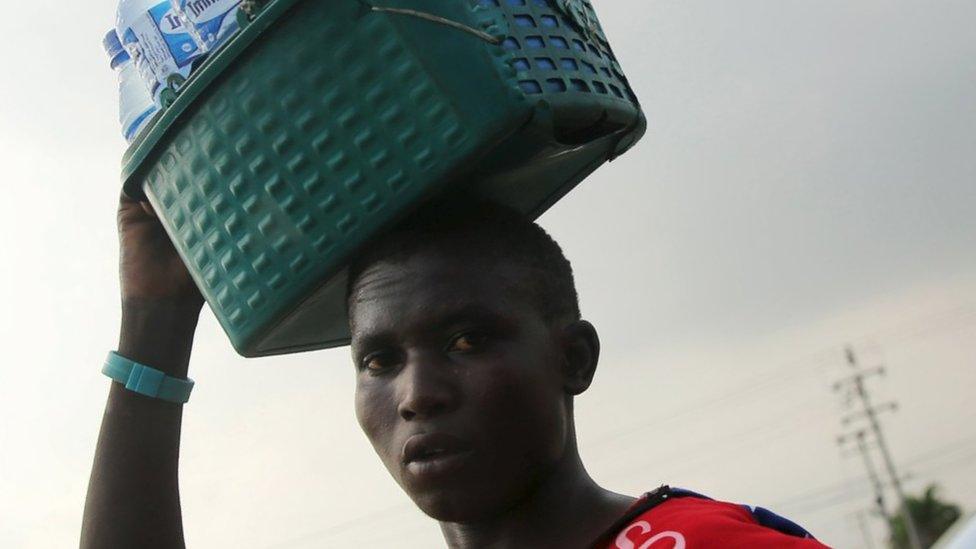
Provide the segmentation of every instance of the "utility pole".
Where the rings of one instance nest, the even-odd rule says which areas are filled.
[[[878,412],[898,408],[892,403],[886,403],[877,407],[873,406],[864,382],[866,377],[874,375],[884,375],[884,367],[867,370],[861,370],[852,348],[848,346],[845,351],[848,364],[855,373],[835,383],[834,388],[839,391],[844,388],[852,389],[862,406],[861,410],[846,417],[842,420],[845,425],[860,417],[867,419],[870,428],[882,456],[885,468],[900,504],[900,509],[906,528],[909,543],[912,549],[922,549],[918,529],[909,509],[904,491],[877,417]],[[859,444],[863,446],[862,452],[866,456],[867,448],[863,444],[863,435],[861,435]],[[873,466],[868,458],[865,462],[870,474]]]
[[[884,499],[883,484],[880,478],[869,453],[869,449],[865,440],[867,434],[863,429],[856,432],[838,437],[837,441],[840,446],[852,440],[856,440],[858,452],[861,456],[875,495],[874,499],[877,509],[878,515],[884,519],[885,523],[890,525],[890,517],[887,511]]]
[[[857,511],[854,518],[856,520],[864,542],[865,549],[875,549],[875,544],[872,538],[865,519],[865,515],[864,511]]]

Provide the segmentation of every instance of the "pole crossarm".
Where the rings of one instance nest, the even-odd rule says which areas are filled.
[[[875,414],[887,412],[896,412],[898,409],[898,405],[895,401],[891,401],[877,405],[869,409],[860,410],[849,414],[841,418],[841,423],[846,426],[859,419],[868,418],[871,414]]]

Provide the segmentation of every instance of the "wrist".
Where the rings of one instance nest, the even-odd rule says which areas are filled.
[[[201,308],[200,304],[176,301],[136,299],[123,299],[122,310],[122,319],[118,349],[119,354],[129,359],[152,367],[174,377],[186,378],[193,339]]]

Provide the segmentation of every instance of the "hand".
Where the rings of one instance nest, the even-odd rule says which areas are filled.
[[[163,302],[199,308],[203,305],[203,298],[149,203],[136,201],[122,194],[118,210],[118,225],[120,244],[120,277],[123,303],[134,302]]]
[[[120,244],[120,274],[122,301],[122,322],[118,352],[128,358],[151,366],[177,377],[186,377],[195,329],[204,300],[196,285],[161,224],[148,203],[141,203],[122,195],[118,211],[118,224]]]

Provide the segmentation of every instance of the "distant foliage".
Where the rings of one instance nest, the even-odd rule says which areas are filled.
[[[940,500],[938,496],[938,486],[933,484],[928,486],[920,497],[908,496],[906,502],[919,531],[919,536],[923,547],[928,548],[961,516],[962,512],[958,505]],[[906,526],[900,513],[891,519],[891,536],[889,541],[891,549],[910,549]]]

